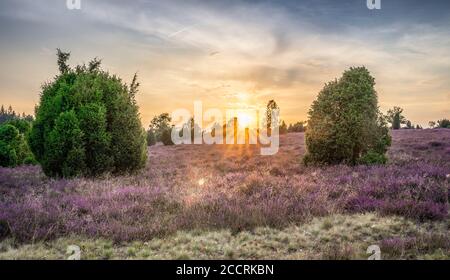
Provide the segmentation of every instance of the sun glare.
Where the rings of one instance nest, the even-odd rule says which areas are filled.
[[[243,112],[240,112],[237,114],[238,122],[239,127],[243,128],[247,128],[251,126],[253,122],[253,118],[248,114]]]
[[[205,184],[205,180],[206,179],[202,178],[198,181],[198,185],[201,186],[203,186]]]

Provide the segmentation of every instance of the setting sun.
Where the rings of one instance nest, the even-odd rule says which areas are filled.
[[[254,117],[250,116],[248,113],[244,112],[240,112],[237,114],[238,122],[238,126],[241,128],[248,128],[254,124],[255,122],[255,121]]]

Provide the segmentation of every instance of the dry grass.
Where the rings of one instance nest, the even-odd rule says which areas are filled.
[[[449,235],[445,239],[442,234],[449,231],[450,221],[433,223],[417,224],[400,217],[382,217],[372,214],[363,215],[334,215],[329,217],[315,219],[308,223],[301,225],[288,227],[281,230],[265,227],[255,229],[234,234],[228,230],[214,231],[182,231],[165,238],[157,238],[146,242],[138,241],[120,244],[116,244],[106,239],[85,239],[78,237],[71,237],[61,238],[51,242],[41,242],[31,245],[22,245],[17,247],[11,242],[7,240],[0,244],[0,259],[67,259],[67,247],[71,245],[80,246],[82,259],[366,259],[370,256],[365,252],[370,245],[377,245],[381,247],[382,259],[450,259],[450,250]],[[427,238],[426,248],[417,243],[402,248],[401,240],[415,240]],[[391,240],[399,240],[395,245]]]

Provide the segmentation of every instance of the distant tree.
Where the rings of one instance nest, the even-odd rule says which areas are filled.
[[[147,155],[145,132],[141,125],[138,109],[135,100],[135,94],[137,90],[136,75],[131,86],[124,84],[120,78],[100,69],[100,60],[94,59],[87,65],[78,65],[73,69],[66,63],[71,55],[58,49],[58,65],[60,72],[53,81],[43,86],[39,104],[36,108],[36,119],[33,124],[29,137],[30,147],[41,165],[45,174],[51,177],[95,176],[107,173],[119,174],[133,172],[145,166]]]
[[[436,122],[434,121],[429,121],[429,124],[430,128],[434,128],[436,126]]]
[[[201,131],[201,130],[200,126],[196,123],[194,118],[191,118],[188,123],[184,124],[183,127],[187,127],[190,130],[191,142],[194,143],[195,137],[195,131]],[[184,132],[180,131],[180,135]]]
[[[221,135],[225,134],[223,132],[223,126],[217,122],[215,122],[211,127],[211,132],[210,132],[212,137],[215,137],[217,135]]]
[[[392,109],[388,110],[387,115],[387,119],[391,125],[392,129],[396,130],[401,128],[401,124],[406,124],[407,122],[406,118],[402,115],[403,111],[403,109],[399,107],[395,107]]]
[[[172,140],[171,132],[172,128],[168,128],[163,130],[160,137],[160,141],[166,146],[174,145],[173,141]]]
[[[170,127],[171,119],[170,115],[167,113],[162,113],[162,114],[153,118],[150,124],[150,127],[156,130],[162,129],[168,127]]]
[[[147,142],[148,146],[152,146],[156,144],[157,143],[156,139],[156,135],[154,130],[153,129],[149,129],[147,132]]]
[[[422,129],[422,126],[421,126],[417,124],[416,127],[416,129]]]
[[[70,69],[69,65],[67,63],[70,57],[70,53],[69,52],[65,52],[61,51],[58,47],[57,51],[57,55],[58,59],[57,62],[59,69],[60,73],[63,74],[67,73]]]
[[[407,119],[406,124],[406,128],[409,129],[413,129],[414,127],[414,126],[409,119],[408,121]]]
[[[150,131],[155,135],[156,142],[170,143],[169,142],[167,138],[167,134],[171,134],[172,127],[170,123],[171,123],[172,119],[168,113],[162,113],[162,114],[153,118],[150,124],[149,129],[147,133]],[[163,141],[163,136],[164,132],[166,135],[166,141]]]
[[[279,127],[279,134],[282,135],[288,133],[288,128],[284,120],[282,121],[281,122],[281,123]]]
[[[238,141],[238,118],[236,117],[232,117],[234,118],[229,119],[227,123],[222,125],[222,135],[224,140],[223,142],[228,144],[227,140],[228,137],[232,137],[229,135],[233,134],[234,137],[233,142],[233,143],[237,143]],[[228,141],[232,141],[230,140],[232,139],[228,140]]]
[[[305,130],[305,125],[304,127],[305,123],[303,122],[298,122],[294,124],[290,124],[288,130],[289,133],[291,133],[304,132]]]
[[[437,121],[437,126],[440,128],[450,128],[450,120],[446,119],[442,119]]]
[[[313,103],[309,113],[308,127],[305,137],[308,152],[304,159],[305,164],[337,164],[341,163],[352,164],[381,164],[386,162],[386,152],[391,143],[391,139],[385,118],[379,111],[377,94],[374,88],[375,80],[365,67],[357,67],[346,70],[340,79],[327,83]]]
[[[10,105],[6,111],[3,105],[1,105],[0,110],[0,124],[2,124],[8,121],[13,120],[18,120],[20,119],[29,121],[33,121],[33,117],[24,113],[21,114],[23,115],[17,114]]]
[[[272,134],[271,133],[272,127],[272,112],[275,110],[279,110],[279,107],[275,101],[276,100],[270,100],[267,105],[266,108],[266,120],[268,135]]]

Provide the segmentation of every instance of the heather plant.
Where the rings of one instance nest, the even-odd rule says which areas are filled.
[[[391,139],[385,119],[379,111],[374,79],[365,67],[356,67],[345,71],[342,77],[325,85],[318,97],[313,103],[309,113],[308,128],[306,132],[306,143],[308,152],[304,159],[305,164],[355,164],[359,163],[368,164],[386,162],[385,154],[391,143]]]
[[[116,174],[135,171],[145,166],[146,156],[146,136],[140,122],[135,96],[139,85],[135,76],[130,86],[125,85],[120,78],[100,69],[100,61],[96,59],[92,60],[88,65],[82,65],[72,68],[67,64],[70,54],[58,50],[58,62],[60,73],[53,81],[43,86],[39,105],[36,109],[36,118],[29,136],[29,142],[32,150],[46,175],[53,177],[93,176],[111,172]]]
[[[245,148],[238,145],[205,145],[155,146],[150,150],[155,162],[139,174],[103,178],[47,179],[37,166],[22,166],[15,168],[0,168],[0,224],[7,225],[4,235],[20,242],[51,240],[72,234],[78,237],[101,238],[116,241],[148,241],[158,237],[170,238],[171,234],[185,230],[225,230],[235,233],[246,232],[259,227],[283,228],[294,225],[300,225],[313,219],[338,214],[348,215],[372,212],[378,217],[400,216],[412,220],[411,223],[444,223],[448,219],[450,182],[446,176],[450,167],[450,155],[443,152],[450,147],[450,131],[445,129],[430,130],[398,130],[393,133],[393,147],[389,150],[390,163],[385,165],[367,166],[332,165],[319,167],[299,165],[298,160],[305,152],[303,134],[288,134],[280,137],[281,145],[277,157],[260,157],[258,147]],[[420,142],[429,149],[425,151],[415,149]],[[368,221],[362,232],[370,229],[372,221]],[[320,226],[319,234],[324,233],[329,226]],[[441,145],[430,145],[437,141]]]

